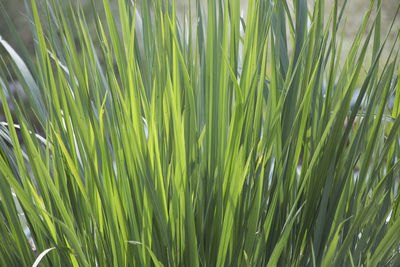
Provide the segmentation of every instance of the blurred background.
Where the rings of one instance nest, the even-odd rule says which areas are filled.
[[[33,47],[31,31],[28,18],[25,14],[25,5],[24,0],[0,0],[0,3],[12,19],[22,39],[27,47],[33,52]],[[348,0],[348,4],[345,15],[347,22],[344,34],[344,48],[350,46],[359,26],[361,23],[370,3],[368,0]],[[399,0],[382,0],[382,9],[383,33],[386,32],[395,13]],[[0,35],[12,44],[13,42],[7,24],[5,23],[4,16],[0,15]],[[177,11],[182,15],[190,0],[177,0]],[[90,18],[91,9],[90,0],[78,0]],[[328,16],[333,4],[334,0],[326,0],[326,18]],[[246,15],[248,0],[241,0],[244,15]],[[400,26],[400,16],[397,16],[397,19],[395,27],[397,30]],[[70,2],[74,3],[77,0],[64,0],[61,2]],[[391,37],[393,42],[395,34],[394,30]],[[110,0],[110,2],[114,5],[117,1]],[[309,0],[310,5],[316,0]],[[343,3],[345,0],[339,0],[339,3]],[[44,2],[44,0],[37,0],[37,2]],[[207,0],[201,0],[206,4]],[[100,2],[102,0],[94,0]],[[140,0],[136,2],[140,4]]]
[[[25,13],[25,5],[24,0],[0,0],[0,4],[11,18],[15,25],[17,30],[25,45],[32,54],[33,51],[33,44],[29,20]],[[355,35],[370,4],[370,1],[364,0],[348,0],[348,5],[344,16],[347,20],[347,21],[344,33],[344,50],[342,54],[345,57]],[[382,32],[385,34],[395,13],[399,0],[382,0]],[[0,15],[0,35],[11,44],[15,45],[11,37],[10,31],[3,15]],[[73,3],[78,2],[82,6],[89,18],[89,22],[93,10],[91,9],[90,0],[62,0],[63,3],[69,2]],[[177,0],[177,11],[179,16],[181,17],[190,0]],[[400,26],[400,16],[398,15],[396,19],[395,28],[389,38],[390,42],[394,42],[396,30],[398,30]],[[333,5],[334,0],[328,0],[325,7],[326,13],[326,17],[328,17]],[[248,3],[248,0],[241,0],[244,16],[246,16],[246,11]],[[37,0],[39,6],[45,2],[44,0]],[[316,0],[309,0],[310,6]],[[115,4],[117,1],[110,0],[111,4]],[[339,0],[339,3],[343,3],[345,0]],[[206,4],[207,0],[201,0]],[[0,50],[2,55],[5,52]],[[141,1],[136,1],[140,5]],[[117,8],[115,5],[115,10],[117,13]],[[100,2],[102,0],[94,0]],[[287,1],[291,3],[295,1]],[[373,17],[376,13],[372,13]]]
[[[340,61],[343,64],[345,60],[359,27],[362,22],[371,2],[367,0],[348,0],[347,7],[344,16],[346,23],[346,28],[342,26],[339,30],[340,35],[344,31],[343,49]],[[34,48],[31,30],[32,25],[26,13],[25,0],[0,0],[0,10],[3,9],[11,19],[15,27],[18,34],[32,56]],[[396,11],[399,0],[382,0],[382,39],[386,34]],[[0,36],[12,45],[18,51],[9,27],[6,22],[4,13],[0,12]],[[74,4],[79,3],[87,16],[89,23],[93,20],[93,16],[94,12],[89,0],[59,0],[66,8],[70,2]],[[394,28],[389,36],[389,41],[383,54],[382,61],[385,61],[389,54],[390,46],[395,40],[396,34],[400,27],[400,16],[397,15]],[[178,17],[182,20],[184,14],[189,2],[195,0],[176,0]],[[326,20],[328,19],[334,2],[333,0],[325,0]],[[41,14],[45,14],[44,5],[46,0],[37,0],[39,11],[42,10]],[[248,2],[248,0],[241,0],[242,11],[245,18]],[[7,62],[7,57],[5,51],[0,46],[0,55],[3,59],[0,63]],[[14,92],[18,90],[19,84],[8,80]],[[117,0],[110,0],[116,14],[118,13]],[[102,17],[101,0],[93,0],[100,3],[96,8]],[[371,17],[369,26],[377,13],[373,12]],[[308,0],[310,8],[316,0]],[[92,22],[91,32],[95,33],[95,27]],[[137,0],[139,8],[141,2],[147,0]],[[206,7],[207,0],[201,0]],[[339,4],[343,4],[344,0],[338,0]],[[288,3],[292,4],[295,0],[289,0]],[[369,62],[373,59],[367,58]]]

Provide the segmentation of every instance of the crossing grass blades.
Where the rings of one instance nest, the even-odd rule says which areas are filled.
[[[399,162],[400,92],[398,45],[387,40],[400,28],[394,19],[388,32],[381,30],[381,0],[372,1],[348,54],[341,56],[345,5],[335,2],[330,14],[324,13],[324,0],[318,0],[312,5],[305,0],[250,0],[246,18],[241,18],[240,1],[188,1],[184,20],[177,20],[175,1],[147,1],[91,1],[91,20],[79,5],[57,0],[26,0],[27,16],[31,20],[35,49],[33,58],[24,48],[9,18],[9,28],[17,43],[15,48],[1,37],[0,45],[7,55],[1,58],[1,102],[6,120],[0,125],[0,266],[7,266],[222,266],[400,266]],[[14,98],[7,104],[4,91],[8,92],[11,78],[21,84],[28,101],[22,104]],[[355,89],[358,93],[356,102],[350,105]],[[387,104],[394,93],[395,100],[392,108]],[[383,57],[383,51],[389,51],[389,57]],[[3,16],[8,10],[1,6]]]

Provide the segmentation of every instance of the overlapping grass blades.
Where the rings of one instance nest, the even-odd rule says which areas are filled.
[[[92,1],[96,34],[90,34],[86,16],[78,5],[73,8],[57,0],[45,1],[32,0],[27,6],[32,21],[36,49],[34,61],[25,51],[17,52],[2,38],[0,43],[10,55],[11,62],[0,67],[2,105],[7,120],[0,127],[0,266],[17,266],[41,263],[51,266],[329,266],[367,265],[376,266],[400,264],[399,199],[399,107],[400,91],[398,46],[387,43],[387,34],[381,32],[381,1],[372,1],[345,63],[340,65],[342,36],[338,31],[345,6],[336,2],[330,14],[324,14],[324,0],[317,0],[312,6],[305,0],[294,1],[293,9],[284,1],[249,1],[247,20],[240,17],[240,1],[190,1],[186,22],[177,20],[175,1],[102,1],[101,13],[98,2]],[[12,99],[16,114],[11,114],[3,90],[10,90],[7,81],[14,74],[27,94],[29,106]],[[354,108],[349,106],[356,87],[362,85]],[[389,111],[388,102],[392,93],[396,96],[393,109]],[[391,51],[389,59],[382,59],[383,48]],[[373,61],[366,60],[371,44]],[[114,12],[111,3],[118,7],[118,15]]]

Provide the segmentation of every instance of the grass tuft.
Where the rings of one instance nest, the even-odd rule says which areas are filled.
[[[340,63],[343,35],[339,30],[345,23],[342,17],[347,1],[342,4],[335,0],[330,14],[325,14],[324,1],[296,0],[292,8],[283,0],[250,0],[246,18],[241,17],[240,1],[208,1],[206,7],[198,0],[190,2],[182,21],[177,18],[175,1],[91,1],[94,14],[90,22],[82,7],[57,1],[25,0],[35,42],[34,58],[23,49],[21,40],[17,50],[0,36],[0,46],[6,51],[8,59],[0,57],[0,96],[5,119],[0,126],[0,266],[226,266],[347,266],[355,264],[373,266],[400,266],[399,168],[400,86],[399,45],[388,42],[388,37],[398,26],[394,19],[387,33],[382,32],[381,0],[372,1],[344,64]],[[20,84],[26,96],[26,103],[12,97],[11,79]],[[19,39],[9,17],[5,16],[13,35]],[[383,51],[389,51],[389,58],[383,58]]]

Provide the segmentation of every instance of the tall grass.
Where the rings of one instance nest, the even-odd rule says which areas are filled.
[[[86,14],[80,9],[56,0],[46,1],[33,0],[26,3],[35,41],[34,61],[23,47],[13,48],[2,38],[0,43],[10,56],[12,63],[0,67],[0,93],[6,121],[0,125],[0,266],[11,266],[125,266],[400,266],[399,165],[400,88],[398,56],[398,46],[386,43],[388,34],[382,32],[380,17],[381,0],[372,2],[343,66],[339,65],[343,37],[337,27],[345,23],[342,16],[345,5],[335,4],[330,14],[324,14],[324,0],[317,0],[312,6],[305,0],[295,0],[293,10],[282,0],[250,0],[246,21],[240,15],[240,1],[209,1],[205,6],[199,1],[188,1],[187,23],[177,20],[175,1],[141,1],[137,8],[134,1],[118,0],[118,15],[112,12],[109,0],[101,1],[105,17],[95,16],[96,34],[89,34]],[[12,100],[15,112],[11,113],[3,91],[10,89],[7,80],[14,75],[24,88],[29,105]],[[354,108],[350,104],[356,87],[361,86]],[[92,0],[93,12],[99,12],[99,2]],[[381,59],[384,48],[392,52],[388,58]],[[389,108],[389,99],[395,93],[394,108]],[[9,27],[18,41],[17,33],[10,22]],[[372,53],[372,63],[366,60],[368,53]]]

